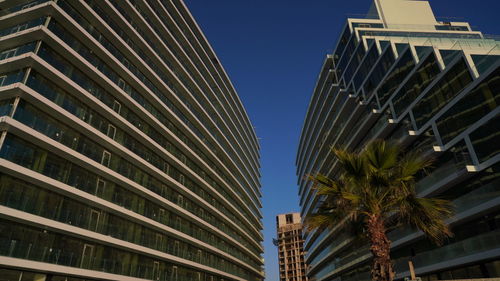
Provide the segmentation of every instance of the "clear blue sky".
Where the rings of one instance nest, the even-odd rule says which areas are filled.
[[[272,238],[276,236],[275,215],[293,211],[299,211],[295,170],[295,157],[300,133],[311,94],[322,62],[326,54],[332,50],[347,17],[356,14],[366,14],[372,0],[184,0],[210,42],[222,64],[229,75],[256,129],[261,145],[261,153],[263,197],[265,262],[267,281],[278,281],[277,249],[272,245]],[[430,0],[436,17],[458,17],[450,21],[469,21],[472,26],[486,34],[500,34],[500,22],[499,18],[500,0]]]

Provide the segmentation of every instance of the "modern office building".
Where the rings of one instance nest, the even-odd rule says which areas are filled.
[[[72,280],[221,280],[263,280],[262,237],[259,162],[259,146],[253,127],[228,77],[206,39],[182,0],[41,0],[35,1],[3,0],[0,6],[0,280]]]
[[[439,196],[453,201],[456,211],[450,222],[454,235],[440,248],[426,240],[421,233],[408,229],[395,229],[388,234],[392,242],[392,256],[399,281],[408,276],[408,260],[413,260],[417,275],[425,280],[460,279],[490,277],[500,277],[500,107],[500,43],[472,29],[468,23],[437,21],[427,1],[391,0],[375,0],[366,18],[348,19],[333,53],[326,56],[311,99],[303,127],[296,160],[301,210],[301,217],[314,211],[320,199],[303,175],[319,173],[335,178],[339,173],[337,162],[330,151],[331,145],[358,151],[373,139],[383,139],[397,142],[408,151],[418,151],[427,157],[434,157],[435,165],[418,177],[417,191],[420,196]],[[370,253],[366,242],[353,239],[340,224],[329,230],[309,233],[305,239],[306,261],[309,265],[308,276],[311,280],[369,280]]]
[[[277,238],[276,245],[278,248],[279,267],[280,281],[307,281],[306,272],[306,265],[304,261],[303,238],[303,227],[299,213],[289,213],[287,214],[281,214],[276,216]]]

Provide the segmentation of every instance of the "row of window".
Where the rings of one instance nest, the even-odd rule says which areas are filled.
[[[0,157],[32,170],[93,195],[142,215],[171,227],[216,247],[226,252],[233,254],[237,257],[237,251],[233,252],[234,248],[224,241],[213,234],[213,231],[202,229],[189,220],[174,214],[146,198],[136,194],[125,188],[103,178],[85,169],[71,163],[68,160],[39,148],[9,133],[6,138],[0,152]],[[152,191],[167,198],[168,190],[162,185],[158,185]],[[159,219],[159,213],[164,213],[163,220]]]
[[[337,91],[338,96],[334,99],[329,101],[334,102],[335,100],[335,107],[328,111],[330,115],[327,119],[339,121],[337,122],[329,122],[334,127],[327,130],[328,134],[325,140],[321,144],[327,144],[333,140],[338,134],[338,133],[342,126],[337,125],[341,122],[345,121],[345,119],[336,120],[341,112],[341,110],[345,104],[345,102],[349,97],[349,93],[344,91]],[[304,162],[304,164],[300,166],[300,174],[307,168],[307,165],[311,165],[312,161],[316,161],[318,155],[323,155],[324,151],[329,148],[329,145],[323,145],[322,150],[316,149],[314,151],[312,146],[308,147],[308,153],[304,154],[309,156],[305,159],[309,159],[307,163]],[[309,149],[314,153],[313,157],[310,156]],[[316,165],[320,165],[317,162]]]
[[[42,17],[31,21],[26,23],[21,24],[14,26],[15,27],[5,29],[6,34],[15,32],[29,28],[34,26],[39,25],[46,21],[46,17]],[[26,46],[17,48],[8,52],[7,57],[9,57],[13,54],[10,53],[15,53],[15,55],[21,54],[20,50],[28,51],[32,50],[31,49],[32,46]],[[248,205],[250,206],[250,209],[253,213],[255,217],[258,213],[253,205]],[[0,85],[5,84],[9,81],[4,81],[6,77],[2,76],[0,76]],[[222,173],[217,173],[222,176],[227,182],[228,180],[226,176]],[[243,213],[243,209],[240,206],[240,204],[236,204],[233,206],[237,206]],[[217,165],[211,165],[211,167],[217,167]],[[241,193],[238,192],[238,193],[241,198]],[[27,48],[30,49],[30,50],[23,50]],[[226,198],[231,198],[227,196],[226,196]],[[202,157],[199,153],[198,155]],[[254,216],[249,216],[249,217],[253,217]]]
[[[55,32],[58,36],[66,39],[65,41],[72,45],[73,48],[77,51],[89,61],[93,61],[93,64],[111,79],[113,80],[126,91],[132,88],[116,75],[117,74],[113,71],[98,59],[87,49],[80,44],[73,38],[69,36],[69,33],[65,32],[61,29],[57,28],[58,25],[52,20],[49,28]],[[147,108],[152,105],[142,99],[143,98],[138,96],[137,92],[127,92],[137,100],[141,102]],[[215,189],[222,191],[224,196],[229,196],[220,186],[216,185],[214,181],[205,174],[205,178],[207,178],[207,182],[211,183]],[[195,164],[191,161],[189,161],[189,166],[194,168],[193,170],[200,174],[202,170]],[[247,232],[253,234],[253,238],[260,239],[254,232],[251,232],[247,227]],[[180,153],[184,163],[188,162],[186,156]],[[240,204],[237,204],[230,196],[232,202],[234,206],[240,206]],[[163,124],[167,124],[166,118],[161,119],[164,120]],[[45,45],[43,45],[40,52],[43,52]],[[156,136],[161,135],[157,132],[154,132]],[[251,218],[251,215],[247,215],[247,218]],[[172,130],[175,132],[179,132],[179,130]],[[235,221],[233,213],[231,216],[233,216],[233,221]],[[241,207],[239,207],[240,211],[243,211]],[[245,215],[247,213],[241,212]],[[181,136],[185,137],[183,134]],[[42,57],[44,56],[40,54]]]
[[[194,51],[201,59],[200,64],[204,64],[205,68],[198,68],[204,78],[214,76],[213,81],[207,81],[209,86],[213,91],[219,100],[207,97],[219,112],[224,112],[221,101],[230,99],[225,97],[214,82],[220,84],[222,89],[226,88],[227,95],[233,100],[233,105],[234,103],[239,110],[241,115],[236,116],[235,110],[226,110],[230,113],[232,113],[232,120],[240,120],[240,124],[243,124],[246,128],[245,133],[250,142],[253,140],[254,155],[258,157],[257,144],[256,139],[248,136],[248,132],[252,132],[252,130],[249,122],[241,121],[244,117],[241,113],[243,109],[241,104],[235,102],[231,94],[236,95],[232,90],[224,85],[230,84],[227,78],[222,75],[214,75],[209,73],[208,67],[212,65],[212,73],[219,73],[223,69],[216,69],[215,61],[211,61],[207,51],[211,49],[203,38],[196,33],[197,29],[194,25],[184,27],[185,22],[189,22],[193,19],[185,12],[187,12],[181,4],[180,7],[176,7],[174,3],[169,1],[160,0],[161,5],[158,5],[157,2],[146,2],[147,5],[153,5],[150,7],[154,10],[160,10],[164,9],[171,13],[171,17],[179,19],[175,22],[182,28],[178,29],[174,29],[174,36],[182,30],[184,35],[187,39],[191,46],[195,46]],[[170,19],[170,17],[159,16],[160,21],[162,21],[167,28],[173,25],[174,19]],[[188,52],[190,59],[196,56],[190,52],[188,48]],[[190,29],[195,33],[194,37],[190,32],[185,31]],[[180,13],[177,17],[175,12]],[[234,108],[229,106],[225,108]],[[195,47],[199,45],[199,49]],[[225,103],[229,105],[228,101]],[[199,99],[196,95],[195,98]],[[166,21],[168,19],[171,21]]]
[[[22,225],[12,221],[0,219],[0,255],[78,268],[87,269],[109,273],[153,280],[166,280],[191,281],[212,280],[211,276],[220,279],[220,277],[201,272],[185,267],[154,259],[150,257],[104,245],[87,240],[71,237],[36,227]],[[259,280],[250,276],[248,280]]]
[[[157,133],[156,134],[154,129],[138,118],[138,116],[134,114],[124,106],[118,105],[118,109],[115,99],[106,91],[86,76],[44,44],[42,44],[38,53],[40,57],[55,67],[81,86],[105,103],[109,107],[120,112],[117,112],[130,121],[137,124],[136,127],[148,134],[154,139],[158,140],[157,136],[161,136],[161,134]],[[198,185],[194,184],[191,180],[187,179],[190,182],[185,184],[197,187],[192,189],[196,193],[201,193],[198,191],[202,190]],[[240,236],[241,243],[249,243],[244,241]],[[209,192],[204,192],[207,197]],[[170,146],[168,144],[163,146],[164,147]],[[254,251],[259,252],[255,248]],[[229,212],[225,213],[229,215]]]
[[[109,67],[104,63],[91,51],[82,44],[59,24],[54,20],[50,20],[49,29],[62,39],[76,51],[96,67],[109,78],[113,81],[128,94],[141,104],[146,109],[156,116],[159,115],[158,111],[141,96],[137,91],[121,78]],[[80,24],[88,29],[94,37],[98,39],[100,43],[107,47],[108,50],[119,59],[143,82],[172,110],[176,113],[176,115],[194,131],[201,139],[205,139],[200,132],[196,130],[190,122],[180,110],[175,106],[141,73],[109,42],[88,23],[81,18],[73,15],[75,19],[79,19]],[[187,137],[176,127],[172,131],[182,139]],[[226,182],[231,183],[224,173],[217,171]],[[167,124],[166,118],[160,114],[159,119],[162,123]],[[67,8],[67,5],[63,5],[65,1],[60,4]],[[169,86],[171,83],[167,81]],[[241,198],[241,193],[238,193]],[[252,215],[247,216],[252,218]]]
[[[149,44],[155,51],[170,67],[177,76],[183,83],[186,88],[196,97],[195,93],[186,81],[189,81],[183,76],[184,71],[177,71],[173,68],[171,63],[168,63],[169,60],[161,53],[156,44],[151,41],[147,33],[143,32],[142,31],[137,24],[131,24],[136,30]],[[231,158],[235,159],[233,151],[229,149],[225,143],[220,137],[219,135],[215,134],[216,129],[211,126],[204,124],[205,127],[211,132],[213,136],[229,155],[234,156]],[[207,119],[200,116],[200,115],[189,103],[182,95],[178,95],[179,97],[186,105],[191,111],[197,117],[200,122],[204,122]],[[133,21],[128,14],[124,12],[122,8],[115,2],[111,1],[115,7],[129,22],[133,23]],[[102,11],[97,7],[93,1],[87,1],[92,7],[96,12],[100,12],[99,15],[103,16]],[[157,68],[153,63],[152,67],[163,80],[166,80],[164,73],[160,72],[158,66]],[[197,77],[191,71],[189,67],[183,67],[193,78]],[[118,34],[124,38],[128,38],[125,34],[122,29]],[[108,15],[103,17],[108,23],[112,22]],[[201,139],[204,139],[200,132],[196,129],[193,131],[198,134]],[[84,26],[86,25],[83,19],[80,17],[79,23]],[[242,165],[244,166],[239,166],[242,172],[248,172],[245,170],[246,166]],[[116,31],[117,24],[113,22],[113,24],[110,24],[114,29]],[[172,46],[167,42],[163,40],[171,50],[173,50]],[[152,28],[158,32],[156,25],[151,25]],[[181,117],[182,113],[176,112],[177,115]],[[124,40],[129,44],[131,43],[131,40]],[[148,17],[143,18],[147,21],[149,21]],[[249,160],[244,157],[240,159]],[[152,84],[148,83],[148,86],[152,86]],[[186,124],[190,125],[189,120]],[[70,14],[74,16],[75,12]],[[152,63],[150,59],[148,63]],[[198,103],[202,100],[198,99]],[[68,6],[63,3],[63,6]],[[139,6],[135,5],[136,9]],[[202,103],[201,104],[206,106],[206,104]],[[160,94],[154,93],[161,96],[160,92]],[[250,180],[249,174],[246,175],[248,176]],[[97,32],[94,29],[93,32]],[[111,52],[114,54],[117,52]],[[210,107],[206,107],[207,110]],[[219,128],[223,128],[220,125]]]
[[[394,60],[394,56],[386,44],[381,44],[386,46],[381,59],[375,64],[378,58],[378,52],[374,42],[371,42],[371,48],[363,60],[362,64],[358,69],[355,79],[358,84],[364,81],[367,75],[373,67],[380,72],[373,71],[369,78],[368,78],[364,84],[366,90],[371,92],[374,87],[376,87],[376,80],[381,80],[385,72],[391,67]],[[338,123],[334,124],[333,129],[328,131],[329,137],[333,136],[337,136],[338,131],[342,129],[347,119],[343,119]],[[370,105],[365,108],[366,115],[362,116],[363,118],[358,124],[365,120],[371,112],[371,109],[374,108],[375,100],[371,98],[371,93],[366,98],[367,100],[371,100]],[[335,115],[338,111],[338,107],[343,106],[348,95],[352,91],[348,90],[348,92],[339,104],[337,102],[337,110],[331,110]],[[348,139],[344,133],[344,139],[337,141],[337,145],[343,145]],[[356,132],[353,128],[349,128],[353,130],[348,132],[349,136]],[[315,166],[320,166],[320,161]],[[328,139],[323,142],[332,141]],[[320,155],[324,155],[324,150]],[[321,166],[325,167],[329,165],[322,165]],[[351,60],[350,66],[353,62]],[[384,73],[380,73],[381,70]],[[343,92],[339,92],[340,95]]]
[[[0,204],[6,206],[53,220],[58,221],[140,245],[176,256],[244,277],[250,275],[247,270],[235,265],[230,261],[219,257],[207,251],[148,227],[133,222],[98,208],[88,206],[77,201],[4,174],[0,174]],[[169,211],[156,214],[161,222],[171,221],[178,226],[182,225],[179,217],[169,218]],[[100,188],[105,188],[101,184]],[[46,206],[54,206],[49,208]]]
[[[139,155],[159,169],[171,175],[175,180],[180,181],[182,175],[184,184],[207,202],[209,202],[224,213],[228,213],[210,194],[192,183],[190,179],[185,177],[179,171],[167,163],[158,158],[158,154],[152,153],[145,153],[149,150],[143,150],[141,145],[133,138],[118,127],[113,125],[101,115],[87,107],[87,106],[73,98],[64,91],[54,85],[35,71],[32,70],[26,84],[36,91],[66,110],[105,134],[113,138],[118,142]],[[124,107],[120,111],[122,115],[133,122],[138,118]],[[73,143],[71,139],[65,141],[57,137],[58,140],[67,146],[72,147]],[[162,145],[175,154],[169,142],[165,141]],[[139,128],[145,129],[149,132],[147,125],[139,122]],[[98,162],[102,162],[99,154],[94,159]],[[247,246],[257,254],[259,252],[253,248],[249,246]],[[55,135],[49,132],[47,136],[56,137]],[[157,141],[165,139],[157,138]],[[242,244],[246,241],[242,239]],[[233,234],[233,230],[229,233]]]
[[[49,116],[23,100],[21,100],[16,109],[13,118],[30,127],[40,132],[99,163],[100,163],[137,182],[150,189],[154,190],[153,185],[160,185],[160,181],[154,178],[126,160],[116,155],[111,153],[99,144]],[[182,195],[170,187],[162,184],[163,188],[163,197],[175,203],[199,217],[223,230],[225,233],[232,233],[232,231],[222,224],[208,211],[200,207],[193,201],[183,197]],[[128,147],[134,147],[134,140],[127,134],[111,125],[108,125],[107,135]],[[162,167],[164,172],[168,174],[172,177],[179,180],[181,184],[186,182],[184,175],[174,168],[168,165],[164,166],[157,163],[157,166]],[[248,256],[243,255],[239,250],[230,254],[235,254],[240,258],[244,256],[244,260],[250,261]]]
[[[158,39],[168,45],[168,36],[162,36],[163,32],[159,30],[158,26],[161,24],[152,23],[152,15],[145,11],[148,10],[153,14],[154,9],[150,7],[144,9],[141,5],[149,6],[148,3],[135,0],[128,0],[143,19],[156,34]],[[206,76],[199,75],[197,76],[192,73],[204,68],[203,67],[195,68],[194,65],[200,66],[204,63],[188,63],[188,60],[192,60],[196,58],[196,53],[192,52],[190,47],[188,48],[189,44],[183,44],[179,43],[180,49],[178,47],[176,54],[180,54],[183,50],[187,55],[186,57],[177,56],[177,58],[182,64],[184,68],[196,82],[198,77],[206,78]],[[177,24],[167,22],[165,17],[158,15],[159,23],[163,23],[163,25],[170,33],[175,41],[181,42],[180,38],[184,35],[180,33],[180,29],[170,29],[168,28]],[[206,105],[203,100],[201,92],[195,92],[191,90],[191,92],[197,101],[201,104],[203,108],[209,109],[213,107]],[[251,165],[255,176],[259,172],[256,170],[257,162],[256,158],[242,157],[248,165],[250,163],[249,159],[252,159],[254,165]],[[219,120],[214,118],[213,121],[221,130],[226,126],[220,126],[224,121],[223,119]],[[118,1],[111,1],[114,6],[123,14],[125,10],[118,8]],[[207,88],[203,82],[197,84],[205,87],[205,91],[209,93],[211,89]],[[243,151],[249,154],[247,145],[245,146]],[[213,135],[217,139],[223,137],[222,135]],[[151,33],[145,32],[145,36],[150,36]],[[219,95],[219,100],[223,99],[221,95]],[[234,146],[238,145],[237,141],[236,143],[233,143]],[[173,50],[170,45],[169,49]],[[212,84],[210,87],[214,88]]]

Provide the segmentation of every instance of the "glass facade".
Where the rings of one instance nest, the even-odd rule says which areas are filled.
[[[374,17],[367,25],[366,19],[349,19],[333,54],[333,67],[322,69],[321,78],[332,68],[346,84],[337,84],[332,91],[339,93],[334,106],[327,108],[320,106],[322,101],[311,102],[305,120],[300,142],[296,164],[302,217],[315,211],[321,199],[303,176],[318,172],[330,177],[339,176],[337,162],[329,147],[339,147],[355,151],[363,149],[366,144],[375,139],[385,139],[399,143],[406,152],[416,151],[434,159],[434,165],[416,177],[416,191],[421,196],[435,196],[452,200],[456,213],[451,226],[455,236],[439,247],[433,244],[413,229],[399,227],[388,233],[392,242],[392,256],[397,270],[396,281],[409,277],[407,260],[413,260],[418,276],[425,280],[446,280],[460,278],[485,278],[500,277],[498,251],[498,231],[499,181],[500,123],[498,109],[500,86],[498,41],[483,39],[481,33],[469,31],[466,24],[438,25],[435,32],[420,30],[415,26],[406,30],[403,25],[387,30],[386,19]],[[310,279],[318,281],[341,280],[370,281],[371,255],[366,241],[354,240],[339,223],[335,228],[307,233],[305,239],[306,261],[310,266],[307,274]],[[311,99],[322,99],[318,85]],[[309,129],[315,123],[324,125]],[[321,142],[314,140],[325,136]]]
[[[500,89],[500,68],[498,68],[490,74],[478,85],[464,97],[461,99],[448,110],[437,120],[436,124],[440,133],[443,143],[449,142],[471,125],[478,121],[486,115],[495,110],[500,105],[500,92],[497,90]]]
[[[9,1],[0,13],[13,17],[0,30],[0,37],[18,37],[22,45],[0,49],[0,59],[9,69],[0,75],[0,91],[12,91],[0,99],[0,119],[10,124],[2,131],[0,142],[0,168],[0,206],[6,210],[1,222],[1,256],[50,264],[89,270],[71,272],[59,267],[48,273],[29,269],[19,270],[0,264],[0,275],[19,280],[95,280],[118,280],[120,275],[152,280],[220,281],[225,280],[263,280],[262,238],[258,143],[252,127],[225,73],[211,58],[215,56],[184,5],[162,1],[152,3],[134,0],[105,2],[89,0],[79,1]],[[28,30],[41,28],[45,35],[36,37]],[[24,212],[23,220],[13,213]],[[21,66],[20,59],[29,63]]]

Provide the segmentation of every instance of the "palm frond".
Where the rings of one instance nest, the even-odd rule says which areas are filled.
[[[348,178],[354,180],[358,180],[362,178],[366,175],[365,170],[366,172],[365,166],[366,167],[364,159],[358,154],[349,152],[350,151],[340,149],[332,148],[333,152],[339,161],[340,167],[344,172],[343,178]]]
[[[404,156],[400,159],[398,167],[400,167],[399,171],[398,180],[403,181],[413,181],[416,174],[426,168],[430,167],[433,163],[435,159],[429,158],[424,158],[417,152],[410,152]]]
[[[318,173],[319,174],[312,175],[308,175],[308,179],[313,182],[316,186],[329,186],[333,184],[334,184],[335,181],[323,175]]]
[[[391,143],[388,143],[382,140],[375,140],[370,142],[362,154],[366,159],[372,169],[372,170],[376,170],[381,171],[389,169],[397,165],[398,161],[399,151],[400,150],[398,146]]]
[[[341,212],[332,212],[328,213],[318,213],[309,215],[305,218],[304,222],[305,228],[306,226],[307,231],[311,231],[315,229],[322,230],[335,227],[338,223],[339,225],[345,217]]]
[[[332,148],[333,152],[338,159],[339,167],[342,172],[334,179],[319,174],[309,177],[321,200],[314,213],[307,216],[305,221],[309,229],[331,227],[337,225],[342,221],[346,222],[346,228],[357,223],[362,228],[366,228],[367,218],[375,215],[385,219],[390,218],[389,225],[395,225],[408,224],[421,230],[431,239],[439,244],[452,235],[446,221],[452,214],[452,207],[449,201],[438,199],[418,198],[415,189],[415,175],[432,164],[432,160],[422,158],[419,154],[414,152],[403,154],[399,146],[382,140],[375,140],[367,145],[363,151],[353,152],[347,150]]]
[[[436,198],[420,198],[410,195],[405,198],[401,203],[400,212],[401,219],[407,223],[421,230],[432,240],[438,245],[441,245],[445,239],[452,236],[452,234],[448,226],[445,221],[448,218],[453,214],[453,207],[450,201]]]

